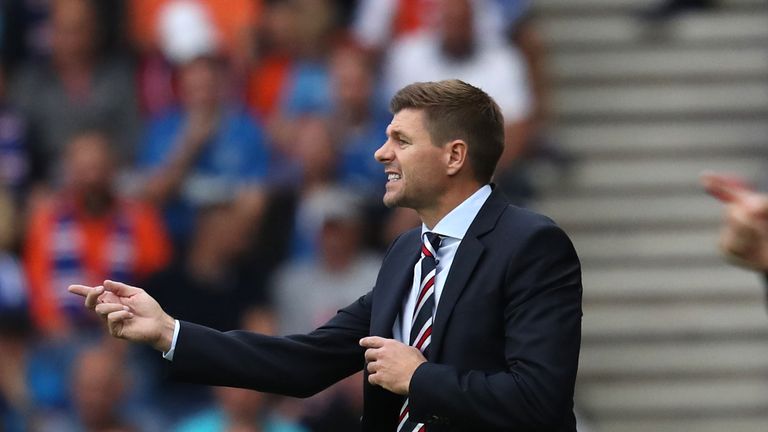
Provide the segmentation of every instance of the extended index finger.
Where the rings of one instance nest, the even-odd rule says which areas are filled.
[[[98,301],[99,296],[104,292],[104,286],[90,287],[83,285],[72,285],[67,289],[71,292],[75,294],[80,295],[85,297],[84,303],[85,307],[90,309],[94,309]]]
[[[701,174],[700,179],[702,184],[707,192],[719,200],[726,203],[730,203],[742,200],[747,196],[751,194],[751,190],[743,179],[733,176],[706,172]]]
[[[94,287],[89,287],[89,286],[73,284],[75,285],[69,285],[68,290],[69,292],[80,296],[85,297],[93,290],[96,288]]]

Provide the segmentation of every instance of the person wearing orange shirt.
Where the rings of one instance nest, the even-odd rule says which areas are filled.
[[[115,164],[110,140],[103,132],[91,130],[79,133],[71,139],[66,148],[63,160],[63,189],[49,197],[33,204],[24,247],[24,262],[29,281],[29,294],[30,311],[35,325],[46,334],[67,334],[71,328],[91,322],[80,310],[80,304],[67,296],[66,288],[72,281],[85,280],[96,282],[111,277],[124,277],[130,280],[141,280],[169,263],[171,252],[170,243],[158,212],[152,206],[122,198],[115,188]]]

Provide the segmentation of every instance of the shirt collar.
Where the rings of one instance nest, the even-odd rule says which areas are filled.
[[[464,201],[452,210],[439,221],[431,231],[445,237],[449,237],[462,240],[469,228],[469,227],[492,192],[490,185],[485,185],[479,189]],[[422,235],[426,232],[430,231],[425,224],[422,224]]]

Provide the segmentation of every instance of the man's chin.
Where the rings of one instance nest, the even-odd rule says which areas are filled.
[[[400,196],[394,194],[386,193],[385,193],[383,197],[383,204],[388,208],[392,208],[401,206],[400,200],[401,202]]]
[[[390,208],[398,207],[397,206],[396,202],[394,202],[394,200],[387,199],[386,195],[383,199],[383,203],[385,207]]]

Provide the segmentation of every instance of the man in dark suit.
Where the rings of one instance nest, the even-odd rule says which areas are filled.
[[[239,331],[223,333],[171,318],[142,289],[106,280],[104,287],[71,286],[70,291],[86,297],[85,304],[104,318],[113,336],[151,344],[168,358],[172,377],[192,382],[242,387],[296,396],[308,396],[361,369],[365,368],[363,431],[575,431],[573,396],[580,342],[582,288],[578,258],[568,237],[550,219],[510,205],[489,182],[503,149],[503,119],[495,102],[483,91],[458,80],[407,85],[390,102],[394,117],[387,130],[387,141],[374,153],[387,174],[385,205],[415,208],[424,225],[403,234],[389,247],[374,288],[310,334],[274,337]]]

